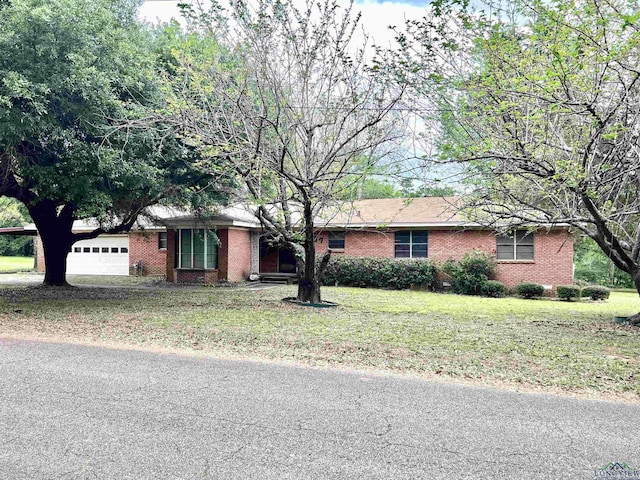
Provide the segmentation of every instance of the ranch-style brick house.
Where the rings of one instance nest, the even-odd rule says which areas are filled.
[[[538,283],[553,291],[557,285],[573,283],[573,236],[567,227],[541,228],[531,233],[519,229],[510,236],[501,236],[486,228],[465,220],[454,206],[456,197],[426,197],[409,199],[376,199],[351,202],[317,220],[316,250],[320,254],[331,248],[332,254],[359,257],[428,258],[437,263],[450,259],[458,259],[471,250],[478,249],[495,256],[498,262],[496,279],[509,286],[525,281]],[[168,281],[179,283],[213,283],[224,280],[231,282],[245,281],[252,274],[295,273],[295,263],[291,252],[271,247],[262,240],[262,229],[257,219],[246,206],[237,205],[224,208],[205,222],[197,217],[167,209],[161,216],[161,225],[145,225],[124,235],[106,235],[74,244],[68,256],[68,274],[150,275],[165,276]],[[37,267],[42,272],[44,261],[41,244],[36,236]],[[73,229],[79,231],[90,227],[78,223]]]

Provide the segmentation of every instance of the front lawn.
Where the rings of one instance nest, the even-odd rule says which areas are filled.
[[[616,325],[612,317],[640,312],[640,301],[636,293],[614,292],[607,302],[565,302],[550,300],[492,299],[406,291],[402,292],[351,288],[324,288],[323,297],[341,304],[337,308],[321,309],[296,306],[281,302],[282,297],[294,295],[294,286],[281,286],[261,291],[233,288],[216,288],[145,290],[78,288],[60,292],[55,289],[29,287],[0,289],[0,335],[29,336],[53,339],[187,350],[249,358],[266,358],[306,364],[353,367],[416,374],[427,377],[528,390],[562,391],[604,397],[640,400],[640,329]]]
[[[17,272],[23,272],[30,271],[34,269],[34,257],[22,257],[4,256],[0,256],[0,273]]]

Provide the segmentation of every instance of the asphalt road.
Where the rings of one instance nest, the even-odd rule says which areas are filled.
[[[594,469],[614,460],[640,467],[640,406],[509,392],[435,383],[398,377],[286,367],[280,365],[195,358],[176,355],[0,339],[0,479],[487,479],[594,479]]]

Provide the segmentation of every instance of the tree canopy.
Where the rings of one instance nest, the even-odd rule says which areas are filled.
[[[45,284],[65,284],[66,253],[74,241],[129,229],[148,206],[165,200],[184,201],[195,192],[203,192],[198,201],[217,191],[215,186],[202,190],[211,180],[209,176],[194,168],[194,151],[179,143],[167,130],[132,128],[132,119],[144,118],[161,105],[163,97],[157,83],[158,57],[153,34],[136,20],[137,2],[126,0],[13,0],[0,6],[0,180],[0,196],[14,197],[26,206],[40,233],[44,246],[46,267]],[[73,234],[71,230],[74,219],[97,219],[98,225],[92,233]]]
[[[433,114],[427,121],[437,120],[441,136],[439,149],[442,160],[464,162],[475,188],[469,203],[478,220],[507,230],[519,225],[538,226],[568,225],[590,236],[618,268],[631,274],[640,292],[640,189],[640,67],[640,8],[635,0],[525,1],[509,3],[509,12],[495,7],[474,13],[441,4],[424,21],[410,23],[408,33],[400,36],[402,56],[397,65],[405,78],[413,84]]]

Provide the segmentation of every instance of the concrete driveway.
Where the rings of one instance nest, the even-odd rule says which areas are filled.
[[[33,284],[41,284],[44,278],[44,274],[34,273],[0,273],[0,284],[26,285]]]
[[[145,352],[0,339],[0,479],[13,479],[463,479],[594,479],[594,470],[611,462],[624,462],[631,467],[640,467],[640,406],[499,391],[354,372],[324,371],[270,364],[230,361]]]

